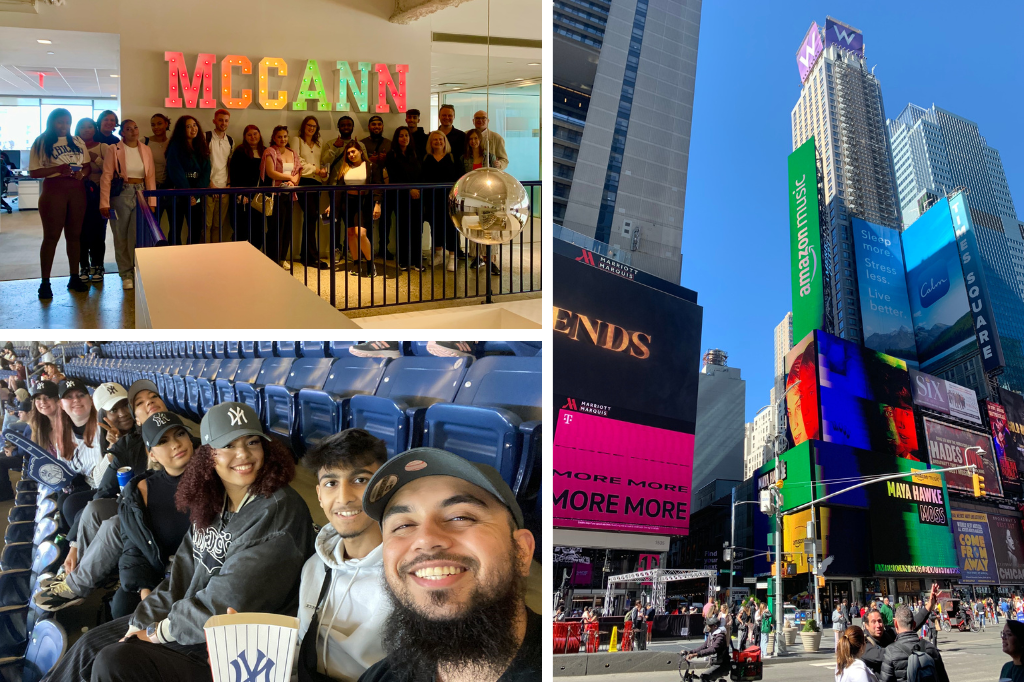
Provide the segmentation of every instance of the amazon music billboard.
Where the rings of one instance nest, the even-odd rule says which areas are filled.
[[[556,416],[553,465],[554,527],[685,536],[689,523],[702,312],[694,292],[618,264],[613,265],[601,255],[555,239],[553,314],[553,379]]]

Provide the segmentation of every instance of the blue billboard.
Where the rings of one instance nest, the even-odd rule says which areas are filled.
[[[981,357],[985,371],[989,372],[1003,367],[1005,363],[996,324],[994,311],[985,278],[984,270],[975,232],[964,196],[962,192],[950,198],[950,206],[972,315],[978,344],[981,351]]]
[[[922,371],[929,372],[978,349],[971,311],[952,220],[949,201],[944,197],[902,233],[903,250],[907,274],[907,283],[919,364]]]
[[[917,352],[906,282],[900,234],[898,230],[867,222],[859,218],[853,218],[852,223],[864,341],[865,347],[906,361],[909,367],[918,367]]]

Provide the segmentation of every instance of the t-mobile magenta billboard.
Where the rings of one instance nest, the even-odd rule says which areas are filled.
[[[694,439],[690,434],[563,409],[558,413],[558,426],[554,435],[553,516],[555,527],[675,535],[688,534]]]
[[[823,49],[823,45],[820,35],[820,30],[816,22],[812,22],[797,53],[797,59],[801,82],[806,81],[807,76]]]

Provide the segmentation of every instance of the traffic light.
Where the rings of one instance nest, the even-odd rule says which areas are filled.
[[[825,579],[822,575],[817,578],[818,582],[818,586],[819,588],[823,588],[827,585],[825,583]]]
[[[973,491],[975,497],[983,497],[986,495],[983,475],[976,473],[972,475]]]

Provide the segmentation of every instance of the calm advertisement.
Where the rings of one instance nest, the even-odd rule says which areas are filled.
[[[852,217],[852,227],[859,286],[860,304],[865,346],[876,351],[905,360],[911,368],[917,366],[917,355],[899,231]]]
[[[820,30],[816,22],[813,21],[797,53],[797,59],[801,82],[802,83],[806,81],[807,76],[823,49],[823,44],[820,35]]]
[[[1018,585],[1024,583],[1024,549],[1022,545],[1021,520],[1001,515],[989,514],[988,517],[991,535],[993,551],[999,578],[999,582],[1005,585]]]
[[[904,361],[866,348],[825,333],[817,333],[821,421],[821,440],[891,455],[895,457],[921,461],[914,417],[910,378]]]
[[[924,423],[930,463],[933,468],[945,468],[972,465],[978,466],[978,473],[984,476],[986,492],[1002,497],[1003,493],[992,445],[992,440],[988,435],[972,432],[925,418]],[[947,486],[952,489],[973,493],[972,476],[967,472],[946,472],[945,477]]]
[[[1004,366],[1005,362],[997,329],[994,312],[985,279],[986,279],[976,235],[971,220],[969,210],[962,191],[950,199],[950,206],[968,297],[976,335],[983,365],[986,372],[991,372]]]
[[[914,331],[920,368],[926,372],[969,354],[978,348],[948,201],[944,197],[903,232],[902,238]]]
[[[816,155],[813,136],[788,156],[791,255],[791,273],[793,324],[793,338],[802,338],[812,331],[823,327],[824,319],[823,264],[820,257],[821,249]]]
[[[864,57],[864,47],[863,36],[860,31],[834,19],[827,17],[825,25],[825,46],[835,45],[845,50],[850,51],[861,57]]]
[[[954,544],[961,573],[960,584],[991,585],[1000,583],[995,565],[992,541],[987,516],[984,514],[953,510],[952,515],[952,524]]]
[[[554,527],[686,536],[688,531],[694,440],[693,435],[563,409],[558,412],[558,427],[554,436],[553,513]]]

